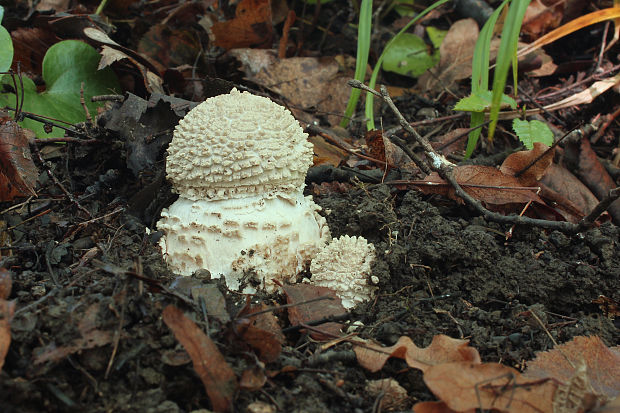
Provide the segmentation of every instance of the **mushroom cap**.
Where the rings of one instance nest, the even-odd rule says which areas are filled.
[[[224,276],[229,289],[238,289],[243,277],[250,276],[261,283],[270,292],[276,288],[273,279],[283,282],[294,281],[296,275],[303,270],[311,259],[330,238],[329,231],[325,218],[318,214],[320,207],[301,193],[291,198],[255,196],[225,200],[206,200],[192,201],[181,197],[168,208],[162,211],[162,217],[157,224],[157,228],[166,234],[159,241],[170,269],[181,275],[190,275],[198,269],[208,269],[214,279]]]
[[[313,148],[299,124],[288,110],[266,98],[233,89],[230,93],[209,98],[189,112],[176,126],[172,141],[169,146],[166,166],[168,179],[172,182],[173,190],[189,200],[209,199],[216,200],[242,197],[262,193],[268,194],[302,192],[307,170],[312,163]]]
[[[343,306],[348,309],[359,303],[371,299],[377,287],[370,285],[369,280],[371,273],[371,265],[375,258],[375,249],[373,244],[368,243],[366,239],[362,237],[344,235],[339,238],[334,239],[313,258],[310,269],[312,275],[311,282],[316,285],[332,289],[341,299]]]

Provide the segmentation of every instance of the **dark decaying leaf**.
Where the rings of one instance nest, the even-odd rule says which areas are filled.
[[[217,412],[227,412],[232,410],[232,403],[234,394],[237,388],[236,376],[213,341],[191,320],[185,316],[181,310],[170,304],[163,310],[163,319],[166,324],[173,332],[177,340],[181,343],[192,359],[194,369],[202,381],[212,405],[213,410]]]
[[[38,175],[37,169],[33,162],[27,139],[22,129],[17,123],[12,120],[4,119],[0,121],[0,201],[10,201],[16,197],[36,195],[34,188]]]
[[[106,345],[112,342],[113,334],[109,331],[98,329],[98,320],[102,305],[96,303],[89,306],[83,314],[79,322],[77,327],[80,337],[76,338],[66,345],[58,347],[55,343],[52,343],[34,350],[34,359],[33,364],[36,365],[47,362],[57,362],[64,359],[69,355],[84,350]]]
[[[182,117],[197,104],[185,100],[153,93],[148,101],[129,93],[127,98],[122,104],[106,112],[104,120],[104,127],[109,130],[117,132],[126,143],[128,151],[127,158],[127,165],[137,177],[140,172],[152,169],[155,163],[162,154],[162,148],[170,142],[174,128]]]
[[[288,309],[289,319],[292,325],[297,325],[330,317],[344,314],[346,311],[342,305],[340,300],[333,291],[325,287],[320,287],[309,284],[298,284],[294,285],[285,285],[283,289],[287,299],[287,304],[305,303],[293,306]],[[309,333],[314,339],[321,340],[328,340],[341,335],[342,324],[334,322],[328,322],[314,327],[322,332],[312,331]],[[320,297],[330,297],[327,299],[303,303]]]
[[[249,346],[258,352],[259,359],[266,363],[275,361],[279,357],[285,338],[283,335],[277,319],[271,311],[263,312],[254,316],[253,314],[267,309],[269,307],[264,304],[253,306],[248,303],[242,310],[233,324],[233,328],[234,336],[243,342],[238,344],[244,344]]]

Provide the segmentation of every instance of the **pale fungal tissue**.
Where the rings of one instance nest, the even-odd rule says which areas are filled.
[[[350,237],[346,235],[339,238],[334,239],[316,255],[312,261],[310,268],[312,276],[311,282],[315,285],[326,287],[334,290],[341,299],[343,307],[349,309],[360,303],[371,299],[378,288],[371,283],[371,265],[375,258],[375,247],[362,237]],[[379,281],[374,278],[374,282]]]
[[[171,271],[187,276],[199,269],[209,269],[213,278],[224,277],[230,289],[239,289],[242,278],[250,273],[268,292],[275,289],[274,279],[284,282],[292,282],[331,237],[325,220],[318,212],[321,208],[303,194],[305,175],[312,162],[313,148],[302,128],[288,110],[266,98],[233,89],[230,93],[210,98],[190,111],[175,128],[166,163],[167,176],[180,198],[163,212],[157,228],[164,233],[159,244]]]

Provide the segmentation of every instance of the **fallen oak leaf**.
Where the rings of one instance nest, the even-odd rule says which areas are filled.
[[[214,411],[219,412],[227,412],[232,410],[232,400],[237,387],[236,376],[213,341],[192,321],[184,315],[182,311],[173,305],[168,305],[163,312],[163,319],[166,324],[173,332],[177,340],[181,343],[192,359],[194,369],[203,382]]]
[[[478,351],[474,348],[469,346],[469,340],[455,339],[445,335],[435,335],[427,348],[420,348],[408,337],[402,335],[395,345],[388,347],[384,347],[372,341],[352,341],[358,362],[361,366],[372,372],[377,372],[383,367],[389,358],[394,357],[404,359],[409,367],[420,369],[424,372],[430,367],[439,364],[459,361],[473,363],[480,363],[480,357]]]
[[[508,413],[535,413],[554,412],[553,405],[554,395],[559,383],[551,379],[532,379],[524,378],[516,369],[497,363],[489,363],[451,362],[429,367],[424,373],[424,382],[431,391],[451,409],[458,412],[471,411],[477,409],[485,411],[492,410]]]
[[[592,387],[596,393],[602,394],[609,398],[620,396],[620,347],[608,348],[599,337],[594,336],[590,337],[578,336],[569,342],[556,346],[552,350],[539,353],[533,361],[529,362],[523,376],[530,378],[539,378],[551,377],[563,383],[569,382],[577,370],[574,366],[579,366],[583,359],[587,368],[586,372]]]

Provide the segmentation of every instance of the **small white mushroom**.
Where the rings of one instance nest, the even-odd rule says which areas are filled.
[[[341,298],[343,306],[348,309],[364,301],[370,300],[378,288],[371,285],[369,281],[371,274],[371,265],[375,258],[375,249],[373,244],[369,244],[365,238],[345,235],[337,239],[334,239],[318,253],[312,261],[310,269],[312,275],[311,282],[315,285],[326,287],[332,289]]]
[[[312,162],[312,147],[301,127],[288,110],[266,98],[233,89],[230,93],[210,98],[193,109],[183,118],[175,129],[166,162],[167,176],[180,197],[173,205],[162,211],[162,217],[156,227],[164,233],[160,243],[166,260],[172,271],[184,275],[190,275],[198,269],[209,269],[213,278],[225,277],[228,287],[237,289],[244,274],[253,274],[270,292],[276,287],[272,280],[289,281],[299,273],[330,237],[325,219],[317,213],[321,208],[303,194],[305,175]]]

